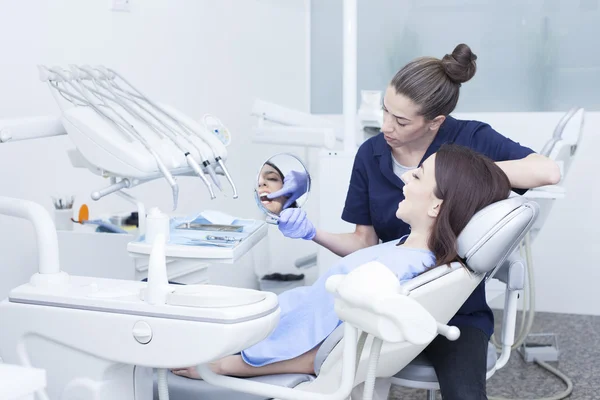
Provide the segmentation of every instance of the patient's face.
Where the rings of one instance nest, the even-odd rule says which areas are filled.
[[[405,184],[403,188],[405,199],[399,203],[396,216],[411,226],[416,225],[430,224],[437,215],[441,201],[433,194],[436,187],[435,174],[435,154],[425,160],[421,166],[417,169],[409,171],[402,175],[402,179]]]
[[[257,188],[259,196],[269,194],[280,190],[283,186],[283,179],[276,169],[266,163],[262,168],[260,172],[258,184],[258,188]],[[261,202],[265,208],[274,213],[279,215],[283,208],[283,205],[287,199],[283,195],[274,199],[270,200],[266,197],[261,197]]]

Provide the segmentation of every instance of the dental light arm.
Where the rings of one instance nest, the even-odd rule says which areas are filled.
[[[28,118],[4,120],[0,120],[0,143],[10,142],[40,138],[59,136],[67,134],[59,118],[53,117],[34,117]]]
[[[309,114],[257,99],[254,103],[251,115],[258,117],[258,124],[253,129],[254,136],[253,141],[260,143],[272,143],[303,146],[332,149],[335,145],[336,141],[336,126],[330,121],[324,118]],[[270,121],[272,124],[265,123]]]

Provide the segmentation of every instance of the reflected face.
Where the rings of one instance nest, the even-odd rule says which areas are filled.
[[[271,200],[266,197],[266,195],[282,189],[283,185],[283,178],[276,169],[266,163],[260,171],[257,191],[261,200],[262,205],[268,210],[276,215],[280,214],[287,199],[284,195]]]
[[[396,216],[411,226],[416,225],[431,224],[439,212],[439,207],[442,201],[435,196],[434,192],[436,187],[435,174],[435,153],[424,161],[420,168],[405,172],[401,178],[404,183],[403,191],[405,199],[399,203]]]

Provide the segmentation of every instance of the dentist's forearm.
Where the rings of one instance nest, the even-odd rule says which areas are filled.
[[[513,188],[520,189],[529,189],[541,186],[557,184],[560,180],[560,170],[557,164],[548,158],[537,154],[531,154],[528,156],[519,160],[504,161],[496,163],[506,174]]]
[[[320,229],[316,229],[316,235],[312,240],[331,251],[338,256],[343,257],[361,249],[374,245],[378,243],[378,238],[372,226],[357,226],[355,232],[351,233],[343,233],[337,234],[324,231]]]

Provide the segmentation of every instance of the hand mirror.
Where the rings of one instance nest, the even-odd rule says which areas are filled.
[[[271,157],[261,165],[256,181],[255,190],[255,199],[259,208],[267,215],[266,222],[274,224],[278,223],[280,213],[285,209],[302,207],[307,200],[311,184],[311,178],[303,162],[297,156],[287,153],[280,153]]]

